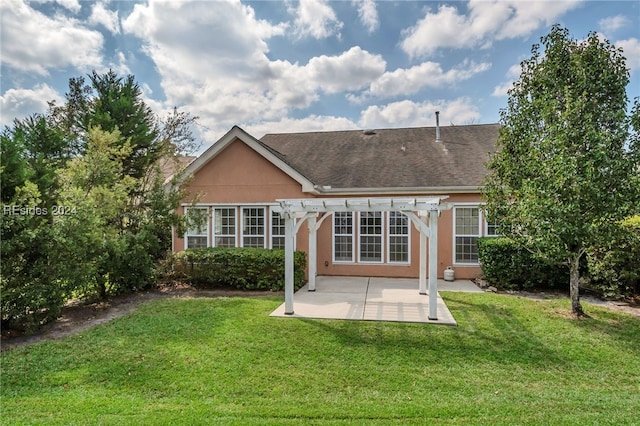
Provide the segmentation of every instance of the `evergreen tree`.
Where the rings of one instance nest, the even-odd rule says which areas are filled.
[[[121,138],[118,145],[130,144],[131,152],[123,162],[122,174],[138,178],[143,177],[148,168],[161,157],[163,150],[163,142],[155,115],[142,99],[142,91],[132,75],[121,77],[111,70],[101,75],[94,70],[90,76],[88,85],[83,77],[71,78],[69,84],[69,91],[66,95],[66,104],[61,107],[53,107],[54,115],[62,126],[79,140],[86,142],[90,129],[99,128],[107,132],[118,131]],[[83,151],[87,148],[80,143],[80,150]]]

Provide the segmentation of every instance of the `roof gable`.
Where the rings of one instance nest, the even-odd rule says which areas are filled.
[[[182,180],[192,176],[205,166],[222,152],[235,141],[239,140],[268,161],[277,167],[297,182],[302,186],[302,190],[308,192],[313,190],[313,183],[295,169],[290,165],[284,161],[270,148],[256,139],[238,126],[235,126],[217,141],[187,167],[183,174]]]

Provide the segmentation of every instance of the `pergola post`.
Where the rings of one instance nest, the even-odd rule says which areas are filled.
[[[438,249],[438,243],[437,239],[438,231],[437,227],[439,211],[435,210],[429,211],[429,231],[430,229],[429,244],[429,311],[428,316],[429,320],[437,320],[437,296],[438,288],[437,283]]]
[[[424,231],[419,229],[420,233],[419,248],[420,252],[419,265],[419,294],[423,295],[427,295],[427,236]],[[427,218],[425,217],[421,217],[420,220],[426,222]],[[429,254],[430,257],[430,251]]]
[[[285,315],[294,315],[294,247],[295,225],[294,216],[289,213],[285,213]]]
[[[308,249],[308,271],[309,275],[308,280],[308,291],[314,292],[315,290],[316,279],[317,269],[317,237],[316,216],[312,216],[308,218],[308,228],[309,232]]]

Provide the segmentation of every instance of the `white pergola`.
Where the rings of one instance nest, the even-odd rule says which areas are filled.
[[[315,283],[317,271],[317,231],[324,220],[335,212],[367,212],[398,211],[404,213],[411,221],[420,234],[419,295],[429,295],[429,311],[428,316],[430,320],[437,320],[437,232],[438,218],[441,211],[451,209],[451,205],[441,202],[448,197],[388,198],[379,197],[308,199],[278,199],[282,210],[281,214],[285,220],[285,314],[294,315],[294,238],[305,221],[308,225],[309,235],[308,263],[309,269],[309,278],[308,287],[309,291],[315,291]],[[428,279],[428,291],[427,288],[427,239],[429,240]]]

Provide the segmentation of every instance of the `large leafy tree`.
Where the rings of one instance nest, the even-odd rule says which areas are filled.
[[[197,118],[177,109],[162,119],[155,115],[144,100],[142,91],[132,75],[121,76],[110,70],[103,74],[93,71],[86,79],[82,77],[70,78],[65,104],[58,106],[51,104],[51,115],[60,128],[65,130],[75,142],[74,147],[78,155],[85,155],[89,148],[90,134],[95,128],[118,136],[118,140],[114,141],[115,147],[127,147],[120,171],[120,178],[132,177],[136,182],[129,186],[129,202],[121,213],[121,231],[140,232],[145,226],[145,232],[154,232],[156,238],[162,241],[161,247],[166,248],[166,235],[168,231],[165,223],[151,231],[148,224],[162,222],[157,215],[150,215],[148,211],[157,207],[159,198],[166,201],[165,193],[157,190],[165,180],[160,170],[178,156],[189,153],[197,148],[191,129]],[[162,218],[166,219],[168,214],[162,214]]]
[[[70,161],[67,167],[59,172],[60,178],[66,189],[60,199],[62,205],[72,206],[72,211],[56,218],[55,226],[73,245],[63,248],[69,263],[67,267],[68,276],[74,277],[84,285],[77,287],[79,293],[91,293],[93,289],[99,298],[106,296],[109,285],[114,282],[113,272],[121,258],[116,254],[127,250],[126,237],[128,233],[121,230],[122,216],[128,205],[130,188],[136,184],[136,180],[130,176],[121,177],[124,159],[130,154],[131,148],[127,145],[119,146],[120,136],[118,131],[107,132],[95,127],[90,130],[86,153]],[[137,263],[151,258],[147,255],[130,260],[130,263]]]
[[[1,146],[0,179],[3,217],[0,226],[0,247],[3,257],[0,267],[1,318],[4,325],[30,324],[35,326],[56,316],[68,296],[83,294],[100,296],[143,288],[153,284],[156,264],[171,246],[171,226],[181,227],[182,219],[174,212],[184,195],[176,185],[169,191],[164,185],[166,171],[178,156],[197,147],[190,128],[197,118],[176,109],[164,119],[157,117],[143,101],[141,91],[131,75],[123,78],[110,71],[105,74],[92,73],[89,85],[82,77],[71,79],[66,104],[58,106],[51,102],[49,113],[15,121],[13,126],[5,128],[0,135]]]
[[[526,245],[549,259],[566,262],[570,270],[570,293],[572,312],[578,316],[585,314],[579,300],[580,262],[589,246],[614,237],[620,220],[630,213],[638,198],[638,182],[640,146],[633,124],[638,122],[638,100],[629,115],[627,114],[629,73],[622,52],[593,32],[582,42],[571,38],[567,29],[555,25],[549,34],[541,38],[541,45],[533,45],[531,58],[521,62],[521,76],[509,92],[508,107],[501,111],[501,127],[497,151],[488,164],[489,171],[484,192],[489,216],[502,223],[502,231],[523,241]]]

